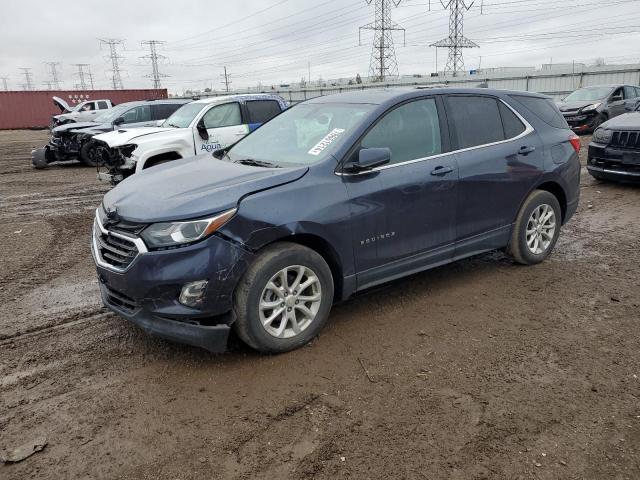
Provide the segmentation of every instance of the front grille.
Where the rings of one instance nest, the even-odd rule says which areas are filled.
[[[108,229],[105,231],[99,228],[96,220],[96,224],[94,231],[95,246],[97,250],[96,254],[98,255],[101,261],[118,270],[124,270],[130,265],[140,252],[133,239],[128,239],[121,235],[115,234]]]
[[[640,131],[614,131],[612,135],[611,143],[610,143],[612,147],[624,148],[629,149],[640,149]]]
[[[113,289],[106,285],[104,285],[106,291],[107,297],[108,302],[113,305],[119,308],[128,312],[133,312],[139,307],[136,301],[130,297],[118,291]]]

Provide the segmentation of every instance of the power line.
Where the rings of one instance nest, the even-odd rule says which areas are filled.
[[[108,45],[110,53],[109,57],[111,61],[112,67],[112,86],[114,90],[123,89],[123,84],[121,76],[121,72],[119,62],[123,57],[119,56],[117,52],[117,46],[123,45],[123,40],[117,39],[98,39],[102,46],[102,44]]]
[[[370,63],[369,76],[374,78],[383,83],[388,76],[394,77],[398,76],[398,68],[393,41],[393,31],[400,31],[405,32],[405,29],[391,20],[390,10],[400,4],[401,0],[365,0],[369,5],[375,1],[375,14],[374,21],[359,28],[359,44],[360,42],[360,35],[362,30],[374,30],[374,36],[373,46]]]
[[[224,74],[221,75],[222,78],[225,85],[225,89],[227,93],[230,91],[229,87],[231,83],[230,76],[227,72],[227,69],[225,65],[224,70]]]
[[[448,58],[445,71],[450,72],[455,77],[459,71],[464,71],[464,62],[462,52],[462,48],[470,48],[479,47],[476,43],[466,38],[463,33],[464,21],[464,11],[470,9],[474,4],[473,0],[467,7],[466,0],[449,0],[447,4],[442,0],[441,1],[442,6],[446,9],[450,9],[449,26],[449,36],[431,45],[436,48],[445,47],[449,49]]]
[[[160,73],[158,65],[159,60],[163,60],[167,58],[166,57],[157,53],[157,47],[164,44],[165,42],[157,40],[149,40],[140,42],[142,46],[148,46],[150,50],[150,54],[142,57],[141,58],[149,59],[151,61],[152,69],[152,75],[146,75],[147,78],[152,78],[153,82],[153,87],[157,89],[161,88],[161,77],[168,77],[168,75]]]
[[[33,90],[33,80],[32,69],[30,68],[23,67],[18,69],[22,71],[25,78],[25,82],[23,85],[23,90],[29,91]]]
[[[60,83],[58,71],[58,67],[60,64],[60,62],[44,62],[49,67],[50,75],[50,80],[46,83],[50,83],[49,88],[50,90],[52,85],[54,89],[59,90],[60,88]]]

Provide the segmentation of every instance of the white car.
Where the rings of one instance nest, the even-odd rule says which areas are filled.
[[[91,100],[86,100],[71,107],[66,101],[59,97],[54,96],[52,99],[54,104],[60,109],[61,114],[52,116],[51,128],[68,123],[79,122],[93,122],[95,118],[106,110],[113,108],[114,104],[109,99]]]
[[[159,164],[186,158],[205,153],[210,153],[233,144],[287,108],[286,102],[279,96],[271,94],[240,94],[198,100],[182,106],[160,126],[151,128],[123,129],[95,136],[94,140],[99,143],[101,161],[107,171],[100,171],[97,179],[115,184],[132,174]]]

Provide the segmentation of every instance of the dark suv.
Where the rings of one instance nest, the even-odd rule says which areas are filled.
[[[576,212],[579,195],[579,142],[550,98],[536,94],[482,89],[394,89],[347,93],[313,99],[288,109],[231,147],[208,155],[162,165],[131,177],[106,194],[95,218],[92,247],[104,305],[153,334],[215,351],[224,350],[231,328],[250,346],[264,352],[282,352],[302,346],[321,331],[333,303],[378,284],[490,250],[503,249],[518,263],[533,264],[543,261],[552,252],[562,225]]]

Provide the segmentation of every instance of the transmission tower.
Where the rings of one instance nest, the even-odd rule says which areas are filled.
[[[225,91],[228,93],[230,90],[230,84],[232,83],[231,79],[231,75],[227,73],[227,70],[225,65],[224,69],[224,73],[220,75],[224,84],[225,84]]]
[[[3,90],[5,91],[9,91],[8,84],[8,77],[0,77],[0,80],[2,80],[3,86]]]
[[[60,62],[44,62],[49,68],[50,76],[50,80],[46,83],[49,83],[54,89],[59,90],[60,88],[60,82],[58,72],[58,67],[60,64]]]
[[[376,79],[376,81],[384,82],[387,77],[398,77],[398,68],[393,40],[393,31],[400,31],[405,33],[405,29],[396,23],[392,21],[390,13],[392,9],[400,4],[401,0],[365,0],[367,4],[375,3],[375,17],[374,21],[359,28],[359,44],[361,44],[361,30],[374,30],[374,37],[370,63],[369,76]],[[406,45],[406,36],[404,42]]]
[[[73,66],[77,67],[78,71],[77,73],[79,81],[78,85],[77,83],[77,88],[81,90],[86,90],[89,88],[88,87],[85,76],[86,74],[90,75],[91,74],[85,71],[85,67],[86,67],[88,71],[89,64],[84,64],[80,63],[82,64],[73,64]]]
[[[464,19],[464,12],[469,10],[474,5],[474,0],[467,6],[467,0],[450,0],[446,3],[442,0],[441,3],[444,8],[450,10],[449,27],[449,35],[448,37],[430,45],[437,48],[445,47],[449,49],[447,62],[445,71],[452,72],[452,76],[457,76],[457,73],[465,70],[462,49],[465,48],[475,48],[480,46],[466,38],[463,33]]]
[[[114,90],[123,89],[123,84],[121,76],[121,72],[119,62],[123,57],[119,56],[117,52],[117,45],[123,45],[123,41],[118,39],[99,39],[101,44],[108,45],[110,53],[109,57],[111,61],[112,67],[112,86]]]
[[[157,47],[165,43],[166,42],[155,40],[149,40],[140,42],[142,46],[148,46],[150,50],[150,54],[142,57],[151,61],[152,69],[151,75],[146,75],[147,78],[152,78],[154,88],[157,89],[161,88],[161,78],[166,78],[168,75],[160,73],[158,65],[159,61],[166,59],[166,57],[157,53]]]
[[[22,71],[25,78],[25,82],[23,85],[23,90],[29,90],[27,91],[33,90],[33,80],[32,69],[30,68],[23,68],[25,67],[19,69]]]

